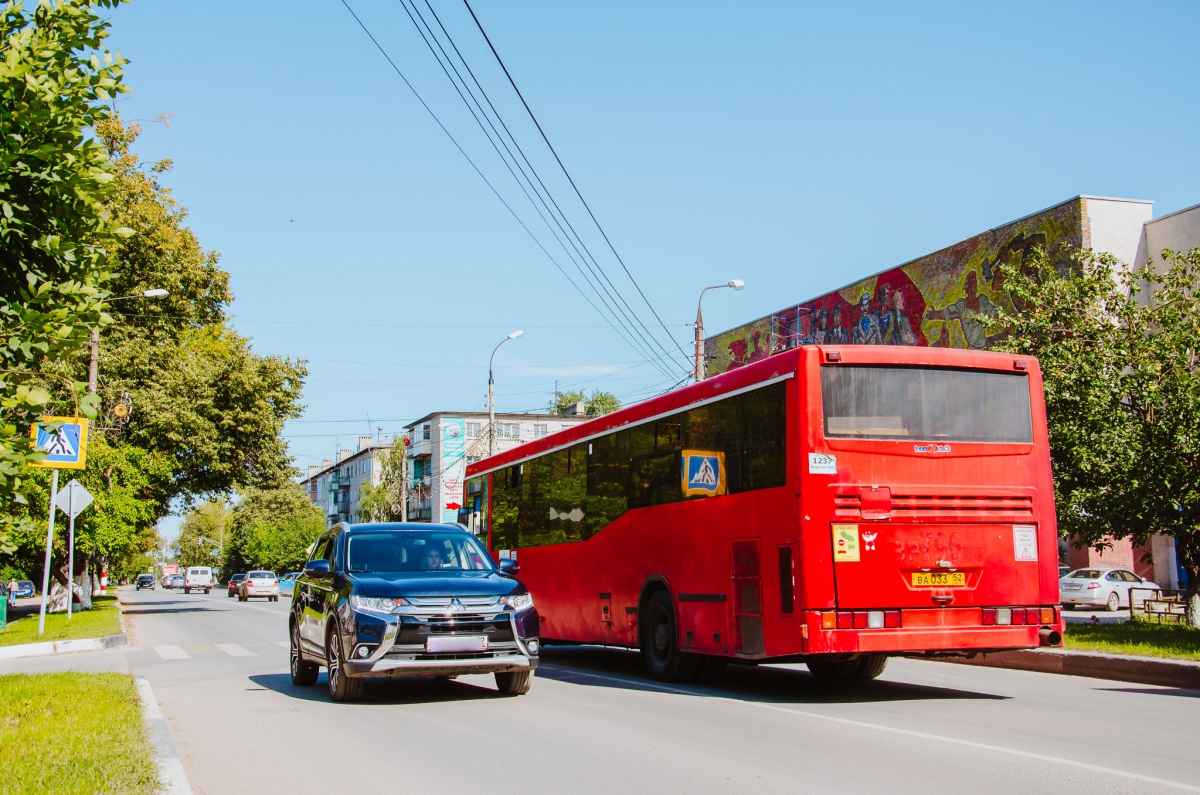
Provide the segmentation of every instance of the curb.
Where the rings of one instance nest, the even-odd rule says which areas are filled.
[[[139,676],[135,678],[136,685],[143,708],[143,714],[150,740],[154,748],[154,755],[162,787],[160,791],[164,795],[192,795],[192,790],[181,762],[178,758],[170,733],[148,679]]]
[[[973,659],[959,658],[934,658],[939,662],[1087,677],[1101,679],[1188,689],[1200,689],[1200,662],[1136,656],[1111,655],[1055,649],[1040,649],[981,653]]]
[[[101,650],[127,644],[127,637],[123,634],[119,634],[97,638],[46,642],[0,647],[0,660],[45,655]]]

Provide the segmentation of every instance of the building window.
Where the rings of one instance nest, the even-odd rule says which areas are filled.
[[[422,434],[421,439],[424,441],[429,441],[431,438],[431,424],[427,423],[422,426],[421,433]]]
[[[466,437],[469,439],[474,439],[479,437],[481,433],[481,423],[477,422],[466,422]]]
[[[534,424],[534,439],[540,439],[548,435],[548,425],[544,424]]]
[[[503,439],[519,439],[519,423],[497,423],[496,428],[497,437]]]

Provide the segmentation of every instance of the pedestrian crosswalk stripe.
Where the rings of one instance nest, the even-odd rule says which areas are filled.
[[[190,659],[190,655],[177,645],[161,645],[154,648],[162,660]]]
[[[242,646],[237,644],[214,644],[215,647],[230,656],[235,657],[257,656],[256,654],[246,649]]]

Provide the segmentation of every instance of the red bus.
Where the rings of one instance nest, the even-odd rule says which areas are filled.
[[[539,609],[542,640],[638,647],[653,678],[683,682],[718,669],[729,660],[805,662],[815,676],[834,679],[878,677],[891,654],[950,655],[1061,644],[1057,535],[1042,383],[1036,359],[992,352],[882,346],[803,346],[644,402],[468,465],[466,518],[497,559],[515,558]]]

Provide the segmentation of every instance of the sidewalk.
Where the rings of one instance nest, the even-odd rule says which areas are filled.
[[[1190,689],[1200,689],[1200,662],[1128,655],[1116,655],[1058,649],[1045,649],[995,652],[980,654],[973,659],[959,658],[933,658],[937,662],[942,662],[1087,677],[1116,681]]]

